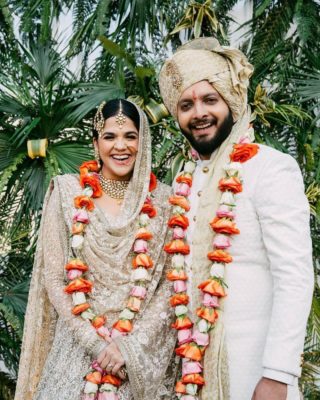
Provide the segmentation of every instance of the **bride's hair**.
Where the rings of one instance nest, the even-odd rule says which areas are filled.
[[[139,131],[140,125],[140,118],[139,113],[136,107],[130,102],[124,99],[114,99],[109,101],[104,105],[102,109],[102,113],[104,120],[106,120],[111,117],[118,115],[120,111],[120,101],[121,103],[121,108],[124,115],[132,120],[137,130]],[[97,130],[93,128],[93,136],[96,140],[98,138],[98,134]]]

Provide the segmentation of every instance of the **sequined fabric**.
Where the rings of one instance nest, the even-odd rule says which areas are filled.
[[[71,315],[72,304],[70,296],[66,295],[63,290],[65,283],[63,267],[68,257],[69,249],[69,231],[73,209],[72,202],[74,197],[81,189],[76,176],[63,176],[55,179],[55,188],[50,196],[43,220],[43,233],[44,274],[41,278],[53,308],[49,312],[58,316],[57,324],[51,327],[53,339],[52,347],[48,344],[39,350],[43,358],[47,356],[36,393],[33,397],[19,397],[15,399],[54,400],[59,393],[59,399],[72,400],[79,400],[84,383],[83,378],[92,360],[104,346],[104,342],[95,332],[90,323]],[[144,303],[144,307],[136,320],[132,334],[124,338],[118,338],[117,342],[126,361],[130,384],[124,384],[120,391],[120,399],[149,399],[151,395],[156,399],[170,399],[174,382],[175,364],[171,358],[175,342],[175,336],[170,327],[172,313],[168,306],[168,299],[170,295],[170,286],[165,279],[165,272],[167,261],[161,250],[167,228],[168,210],[167,206],[168,188],[161,184],[155,192],[154,203],[158,211],[158,216],[151,221],[150,228],[156,240],[152,241],[150,252],[156,266],[149,285],[147,298]],[[113,244],[105,227],[107,217],[97,208],[91,213],[83,251],[83,257],[90,267],[89,279],[94,283],[94,289],[90,297],[90,302],[98,313],[108,315],[108,325],[111,326],[125,305],[130,289],[133,285],[131,278],[131,249],[137,227],[136,220],[123,239],[117,238]],[[105,256],[106,252],[112,256],[108,261]],[[30,373],[30,377],[34,382],[37,378]],[[166,376],[168,367],[171,372]]]
[[[83,378],[92,361],[103,348],[105,344],[88,321],[72,315],[71,297],[63,292],[66,284],[64,266],[71,256],[70,239],[72,217],[75,211],[73,200],[82,191],[77,175],[64,175],[54,179],[45,200],[25,322],[24,335],[15,400],[80,400],[84,382]],[[176,368],[173,353],[176,337],[170,326],[173,315],[168,303],[171,289],[164,276],[171,262],[162,251],[167,232],[167,222],[170,212],[167,200],[171,190],[160,182],[153,194],[153,203],[157,210],[157,216],[151,220],[149,227],[155,237],[149,244],[149,251],[155,265],[148,286],[148,294],[134,323],[134,329],[130,335],[116,340],[125,359],[129,380],[120,387],[119,400],[172,399]],[[141,113],[138,155],[133,175],[118,217],[107,216],[97,205],[90,215],[90,223],[86,229],[84,245],[79,255],[90,267],[88,277],[95,286],[88,298],[95,313],[108,315],[108,324],[110,328],[126,304],[130,290],[134,284],[131,278],[132,270],[132,246],[138,225],[138,215],[148,191],[151,163],[150,138],[145,117]]]

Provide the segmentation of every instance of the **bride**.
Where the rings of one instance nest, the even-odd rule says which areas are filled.
[[[143,112],[131,102],[124,100],[112,100],[99,106],[94,122],[93,140],[97,161],[85,162],[80,168],[80,175],[66,175],[57,177],[52,181],[45,200],[25,321],[24,335],[15,400],[78,400],[82,399],[117,400],[172,399],[175,365],[172,357],[175,339],[169,324],[172,317],[168,302],[170,288],[164,276],[169,266],[162,248],[165,240],[170,209],[167,200],[171,190],[157,181],[151,171],[151,142],[147,120]]]

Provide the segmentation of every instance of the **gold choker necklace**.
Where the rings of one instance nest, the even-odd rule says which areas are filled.
[[[99,174],[99,178],[102,189],[108,196],[114,199],[118,200],[118,204],[121,204],[124,198],[129,182],[129,181],[116,180],[108,179],[103,176],[101,172]]]

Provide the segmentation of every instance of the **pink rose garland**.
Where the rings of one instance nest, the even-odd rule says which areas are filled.
[[[84,319],[90,321],[99,336],[105,339],[114,338],[120,335],[127,335],[132,329],[132,321],[140,310],[136,308],[137,301],[141,302],[146,297],[147,291],[146,284],[149,274],[145,265],[138,265],[133,272],[133,279],[138,284],[131,289],[127,307],[121,312],[119,320],[114,324],[110,331],[106,325],[107,317],[96,315],[87,301],[85,294],[91,292],[93,284],[83,277],[88,272],[89,268],[79,257],[70,260],[65,267],[66,271],[66,277],[69,282],[64,291],[71,295],[74,306],[72,311],[73,315],[79,315]],[[88,212],[94,210],[94,204],[91,198],[100,197],[102,193],[97,173],[99,169],[96,161],[83,162],[80,168],[80,183],[83,188],[82,194],[76,197],[74,201],[77,210],[73,217],[72,233],[73,233],[71,246],[74,253],[80,253],[83,244],[85,229],[90,221]],[[82,400],[118,400],[117,390],[121,383],[120,379],[102,370],[95,360],[86,375],[86,380]],[[149,193],[139,217],[139,227],[133,247],[134,255],[148,255],[148,245],[147,241],[152,239],[152,235],[147,229],[150,218],[155,217],[157,213],[152,204],[151,193],[157,186],[156,177],[151,173],[150,180]],[[140,238],[141,233],[144,239]]]
[[[186,232],[188,228],[188,221],[186,214],[190,208],[188,197],[191,191],[193,173],[195,169],[195,160],[200,157],[194,150],[192,156],[186,163],[183,172],[176,178],[175,195],[169,201],[174,205],[173,214],[169,221],[180,221],[179,217],[183,216],[185,223],[185,227],[171,225],[173,234],[172,241],[165,246],[164,250],[173,255],[172,262],[172,270],[168,272],[167,279],[173,282],[173,290],[175,294],[170,301],[175,309],[176,321],[172,326],[178,330],[178,346],[175,353],[182,358],[182,378],[176,385],[176,392],[180,400],[196,400],[200,389],[204,385],[202,360],[206,349],[209,345],[209,332],[214,327],[215,321],[218,316],[219,300],[225,296],[223,276],[223,270],[227,263],[231,262],[232,258],[227,251],[231,246],[231,235],[240,233],[234,222],[235,215],[234,210],[236,202],[236,193],[242,192],[241,173],[241,164],[254,156],[258,150],[258,146],[250,143],[247,135],[242,137],[240,143],[235,145],[230,156],[230,163],[225,166],[225,176],[219,183],[219,187],[222,192],[221,201],[214,220],[210,224],[215,234],[212,244],[214,250],[208,254],[208,258],[213,261],[208,280],[198,286],[202,294],[202,303],[197,310],[198,320],[195,325],[189,315],[192,314],[185,303],[185,295],[188,300],[187,291],[188,279],[185,269],[185,255],[189,253],[189,246],[186,242]],[[176,294],[180,294],[184,304],[177,304]]]

